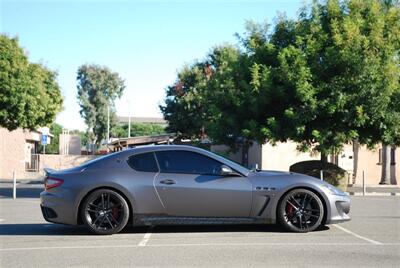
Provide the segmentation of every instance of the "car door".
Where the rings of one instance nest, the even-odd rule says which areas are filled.
[[[222,163],[209,157],[196,152],[180,150],[156,151],[156,157],[160,168],[160,172],[155,178],[155,187],[163,203],[168,215],[173,216],[214,217],[248,217],[250,213],[252,198],[252,185],[246,176],[221,176],[220,173]]]
[[[130,168],[127,173],[127,178],[125,186],[131,193],[135,201],[135,213],[142,214],[164,214],[165,210],[157,193],[154,187],[154,179],[159,171],[154,152],[146,152],[144,153],[135,154],[128,157],[127,162]]]

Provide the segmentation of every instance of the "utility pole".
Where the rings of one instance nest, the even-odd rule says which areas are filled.
[[[108,103],[107,108],[107,139],[106,137],[107,141],[107,154],[109,151],[108,145],[110,138],[110,108]]]
[[[131,121],[130,106],[130,102],[128,99],[128,138],[132,137],[131,136]]]

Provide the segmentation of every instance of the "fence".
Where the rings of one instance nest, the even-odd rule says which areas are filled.
[[[38,154],[31,154],[30,160],[29,162],[25,162],[25,171],[28,172],[39,172],[40,162],[40,155]]]

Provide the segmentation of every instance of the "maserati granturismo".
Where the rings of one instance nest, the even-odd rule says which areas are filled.
[[[85,163],[70,169],[58,171],[47,169],[44,181],[45,189],[41,194],[41,208],[44,218],[50,222],[74,225],[84,225],[94,234],[110,234],[119,233],[127,224],[136,225],[195,224],[279,224],[292,232],[306,232],[315,230],[321,226],[350,220],[349,213],[351,200],[347,194],[326,182],[309,176],[287,172],[250,170],[234,162],[211,152],[196,147],[177,145],[158,145],[138,147],[110,154]]]

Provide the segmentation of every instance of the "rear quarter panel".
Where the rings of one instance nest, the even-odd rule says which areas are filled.
[[[134,214],[141,214],[145,213],[160,214],[165,211],[156,192],[153,184],[156,173],[138,172],[130,168],[126,161],[128,159],[122,158],[124,159],[111,159],[107,161],[97,163],[78,174],[70,174],[71,182],[70,187],[78,193],[74,202],[76,211],[78,211],[79,205],[87,194],[96,189],[103,188],[110,188],[115,189],[123,194],[127,199],[127,201],[130,205]]]

